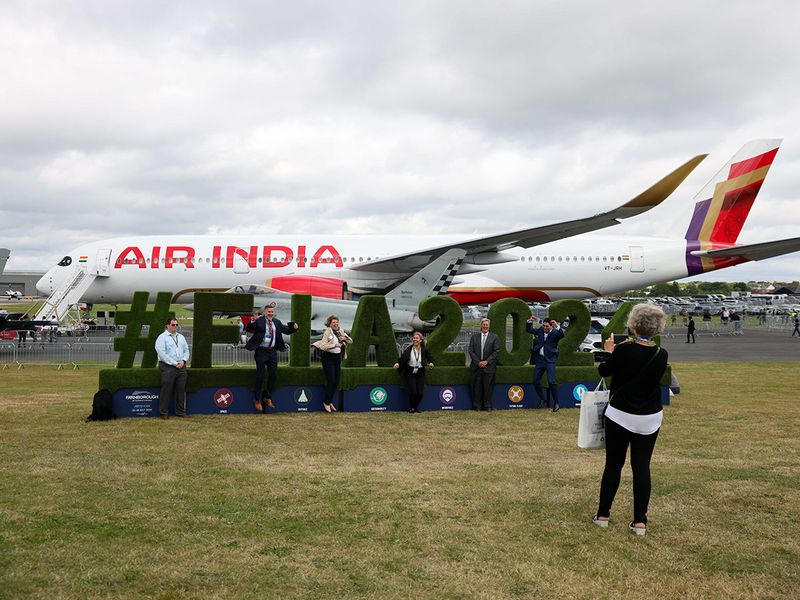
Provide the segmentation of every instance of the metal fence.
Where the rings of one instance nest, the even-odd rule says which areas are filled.
[[[100,338],[72,339],[68,342],[61,339],[53,342],[39,341],[34,342],[6,341],[0,342],[0,369],[22,368],[26,365],[51,365],[61,369],[77,369],[83,366],[102,366],[113,367],[117,364],[118,354],[114,349],[113,338]],[[236,367],[253,365],[253,353],[245,349],[243,345],[212,344],[212,365],[216,367]],[[309,348],[311,365],[320,364],[320,359],[318,353]],[[289,351],[279,352],[279,363],[288,365]],[[367,362],[376,362],[374,348],[371,347]],[[135,364],[140,364],[141,353],[137,353]],[[404,348],[404,344],[398,344],[398,353]]]
[[[81,366],[116,366],[118,355],[114,348],[114,337],[109,336],[110,331],[92,332],[85,336],[63,336],[49,340],[38,335],[36,341],[0,340],[0,369],[22,368],[26,365],[51,365],[61,369],[75,369]],[[707,336],[744,335],[748,329],[760,328],[791,331],[794,322],[790,316],[769,316],[761,317],[751,316],[744,320],[722,323],[717,319],[708,322],[696,317],[696,336]],[[212,348],[212,365],[219,367],[252,366],[254,356],[241,345],[214,344]],[[470,336],[478,327],[465,327],[456,337],[447,349],[451,352],[460,352],[466,355]],[[674,338],[686,337],[686,326],[679,317],[674,324],[669,317],[663,336]],[[397,339],[398,354],[410,344],[410,336],[402,336]],[[310,350],[311,364],[319,364],[319,354]],[[279,363],[288,364],[288,352],[279,353]],[[191,348],[191,331],[184,328],[183,332]],[[374,348],[370,348],[369,362],[375,362]],[[135,364],[142,358],[139,353]],[[122,335],[122,331],[118,330],[115,335]]]

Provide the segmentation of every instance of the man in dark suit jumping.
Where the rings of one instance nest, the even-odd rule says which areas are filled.
[[[540,321],[534,314],[526,324],[526,331],[534,335],[535,339],[531,351],[531,364],[535,365],[533,380],[533,385],[539,397],[538,409],[545,404],[550,405],[550,397],[553,401],[553,412],[557,412],[560,408],[558,398],[556,382],[556,365],[559,353],[558,342],[564,337],[564,333],[555,320],[543,320],[540,327],[534,328],[532,323]],[[546,402],[541,383],[543,373],[547,371],[548,385],[548,398]]]
[[[254,356],[256,367],[256,383],[254,400],[255,408],[261,412],[265,412],[262,400],[270,410],[275,408],[272,399],[272,393],[275,387],[277,374],[278,352],[286,350],[282,334],[291,335],[298,329],[298,324],[293,322],[283,323],[274,316],[274,306],[266,306],[262,315],[249,323],[245,329],[253,334],[247,341],[245,346],[247,350],[254,351]],[[267,390],[263,392],[263,385],[265,369],[268,377]]]

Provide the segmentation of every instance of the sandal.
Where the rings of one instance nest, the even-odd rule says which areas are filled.
[[[639,536],[645,536],[646,534],[647,527],[636,527],[634,523],[632,521],[629,525],[629,530]]]
[[[599,518],[596,514],[592,518],[592,522],[596,525],[602,528],[608,528],[609,524],[609,519],[607,518],[603,519]]]

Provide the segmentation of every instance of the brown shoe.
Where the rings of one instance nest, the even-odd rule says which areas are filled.
[[[263,412],[263,407],[261,401],[256,399],[254,402],[255,409],[259,412]]]
[[[271,398],[269,397],[267,397],[265,401],[266,401],[266,404],[269,409],[275,409],[275,407]]]
[[[160,415],[160,418],[164,420],[168,420],[169,418],[169,416],[167,415]]]

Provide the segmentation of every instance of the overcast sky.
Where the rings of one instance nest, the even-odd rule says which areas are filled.
[[[343,232],[375,234],[376,248],[383,233],[489,233],[589,215],[619,206],[693,155],[712,153],[663,206],[607,233],[664,234],[666,223],[690,216],[694,195],[748,139],[779,136],[785,141],[738,241],[753,242],[800,236],[800,46],[796,42],[800,2],[563,2],[543,1],[317,2],[219,1],[7,1],[0,3],[0,244],[13,250],[8,270],[46,269],[80,243],[114,236],[158,234]],[[800,279],[800,254],[704,275],[707,280]]]

